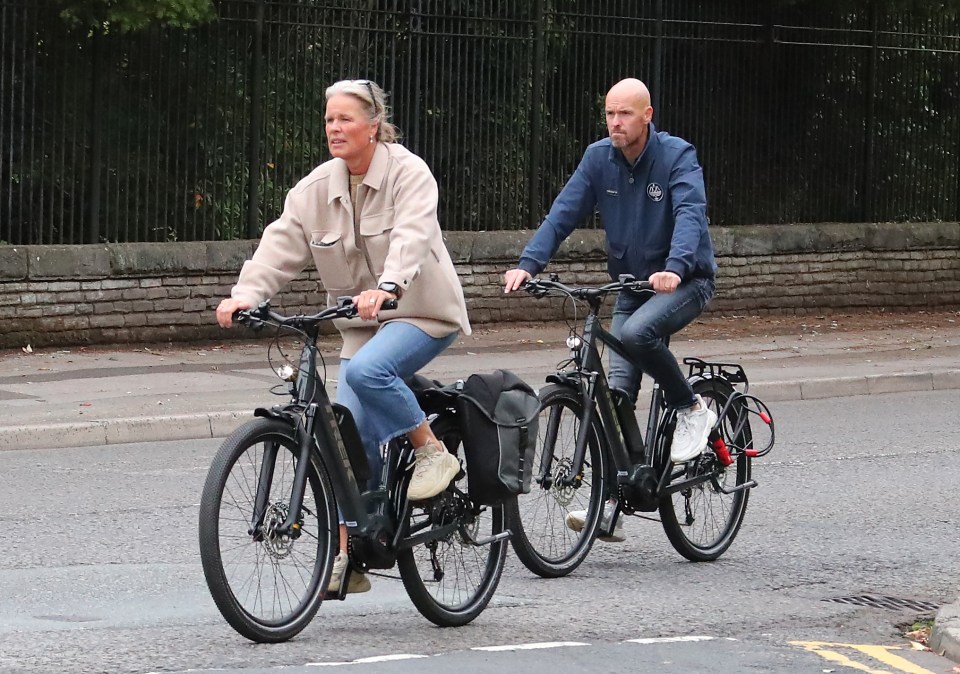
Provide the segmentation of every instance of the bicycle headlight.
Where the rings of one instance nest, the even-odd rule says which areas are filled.
[[[582,341],[577,335],[571,335],[566,338],[566,346],[572,351],[578,351],[582,345]]]
[[[277,369],[276,372],[277,376],[282,380],[292,382],[296,380],[296,376],[297,372],[291,365],[285,364]]]

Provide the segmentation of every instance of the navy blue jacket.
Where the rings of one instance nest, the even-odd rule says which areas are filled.
[[[599,209],[601,226],[605,229],[609,274],[613,280],[626,272],[643,281],[657,271],[673,271],[683,280],[700,276],[714,277],[716,269],[712,242],[707,227],[705,187],[695,148],[684,140],[656,130],[651,122],[647,144],[634,166],[630,166],[620,150],[613,148],[609,138],[590,144],[578,167],[555,200],[549,213],[521,254],[519,267],[535,276],[543,270],[562,242],[595,211]]]

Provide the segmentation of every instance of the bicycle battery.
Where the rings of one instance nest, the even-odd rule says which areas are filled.
[[[635,412],[635,407],[626,391],[618,389],[611,389],[610,391],[623,437],[632,463],[642,463],[644,459],[644,444]]]
[[[355,476],[358,484],[362,487],[368,482],[370,471],[367,457],[352,414],[349,409],[339,403],[332,403],[333,412]]]

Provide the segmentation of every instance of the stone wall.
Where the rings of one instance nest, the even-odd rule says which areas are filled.
[[[214,308],[228,292],[243,261],[254,251],[256,241],[152,244],[114,244],[75,246],[0,246],[0,348],[89,343],[149,342],[250,336],[247,331],[223,331],[215,325]],[[730,227],[712,227],[719,267],[718,292],[708,311],[723,313],[817,313],[873,308],[904,309],[960,307],[960,223],[911,223],[907,224],[830,224]],[[446,241],[460,273],[473,323],[557,320],[570,308],[559,299],[537,300],[522,293],[505,297],[499,284],[504,270],[513,265],[531,231],[513,232],[448,233]],[[569,284],[601,283],[606,279],[602,232],[578,230],[564,245],[548,269]],[[325,298],[312,271],[291,284],[273,303],[283,311],[306,311],[319,305]]]

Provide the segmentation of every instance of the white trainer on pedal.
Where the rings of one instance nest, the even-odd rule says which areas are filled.
[[[339,592],[342,580],[348,564],[348,555],[340,551],[334,561],[330,582],[327,589],[328,593],[335,593]],[[350,579],[347,588],[347,593],[362,593],[371,590],[371,584],[367,576],[354,570],[350,575]]]
[[[576,532],[581,532],[586,522],[587,511],[583,510],[571,511],[565,516],[565,523],[568,528]],[[623,517],[618,518],[613,531],[610,535],[598,535],[597,539],[606,542],[621,542],[625,541],[625,535],[623,527]],[[607,502],[604,507],[604,511],[599,528],[599,530],[603,531],[608,530],[610,521],[613,515],[615,506],[613,503]]]
[[[710,431],[717,422],[717,414],[706,406],[701,396],[697,394],[696,399],[697,403],[691,407],[677,411],[677,419],[671,447],[671,461],[675,463],[682,463],[692,460],[701,454],[705,449]]]
[[[435,496],[447,488],[450,482],[460,471],[460,464],[456,457],[449,453],[440,441],[435,443],[431,442],[415,450],[414,472],[408,487],[407,496],[412,501],[424,500]]]

